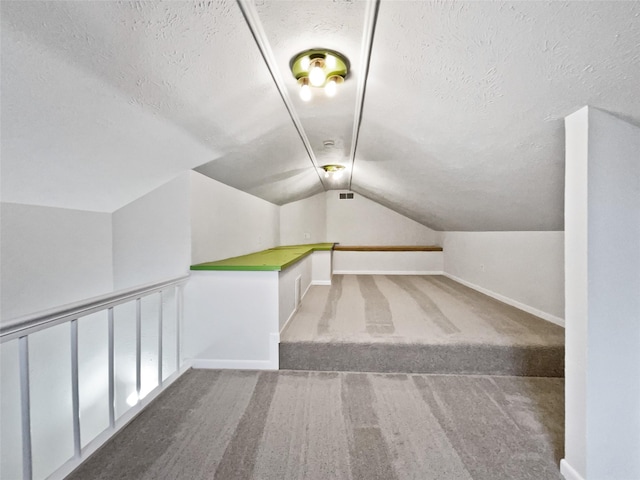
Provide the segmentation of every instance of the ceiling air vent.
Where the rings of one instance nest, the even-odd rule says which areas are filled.
[[[352,193],[340,193],[339,195],[339,199],[352,199],[354,198],[354,194]]]

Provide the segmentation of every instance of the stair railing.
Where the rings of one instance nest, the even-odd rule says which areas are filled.
[[[71,388],[73,435],[73,457],[53,472],[46,474],[48,478],[62,478],[73,470],[94,451],[134,417],[148,402],[177,378],[184,370],[180,352],[183,309],[183,288],[189,276],[185,275],[164,281],[119,291],[14,319],[0,326],[0,341],[3,345],[13,341],[18,341],[18,358],[22,447],[22,480],[33,480],[32,436],[29,356],[29,336],[64,323],[69,325],[70,344]],[[85,316],[107,311],[108,359],[108,410],[109,424],[108,428],[83,446],[81,434],[78,340],[78,324]],[[117,418],[115,409],[116,371],[115,360],[114,307],[135,302],[135,403],[127,414]],[[142,299],[157,294],[159,301],[157,319],[157,385],[153,392],[141,392],[142,376],[142,317],[141,310]],[[163,326],[168,313],[164,311],[163,295],[171,293],[175,295],[175,372],[168,378],[163,373]],[[139,402],[146,393],[149,398],[147,402]]]

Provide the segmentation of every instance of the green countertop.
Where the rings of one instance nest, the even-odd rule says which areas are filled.
[[[237,257],[229,258],[217,261],[198,264],[190,267],[191,270],[216,270],[239,271],[280,271],[295,263],[315,251],[329,251],[333,249],[334,243],[320,243],[316,244],[284,246],[274,248]]]

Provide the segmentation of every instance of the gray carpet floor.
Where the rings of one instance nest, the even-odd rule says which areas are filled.
[[[564,346],[564,329],[540,318],[494,299],[443,276],[359,275],[333,275],[332,286],[311,286],[298,311],[281,334],[281,342],[325,342],[421,344],[475,344],[539,346]]]
[[[557,464],[563,455],[563,379],[550,378],[344,373],[330,372],[269,372],[190,370],[128,426],[69,477],[74,480],[107,479],[157,479],[272,480],[335,479],[372,480],[418,479],[423,480],[561,480]]]
[[[560,377],[564,376],[564,328],[503,303],[442,276],[334,275],[332,286],[312,286],[297,312],[282,333],[279,353],[281,369],[302,370],[421,373],[537,376]]]

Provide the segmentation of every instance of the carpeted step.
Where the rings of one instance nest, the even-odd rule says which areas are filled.
[[[360,372],[409,373],[489,375],[502,375],[544,377],[564,377],[564,346],[527,346],[475,344],[400,344],[327,342],[280,342],[280,369],[287,370],[343,371]]]

